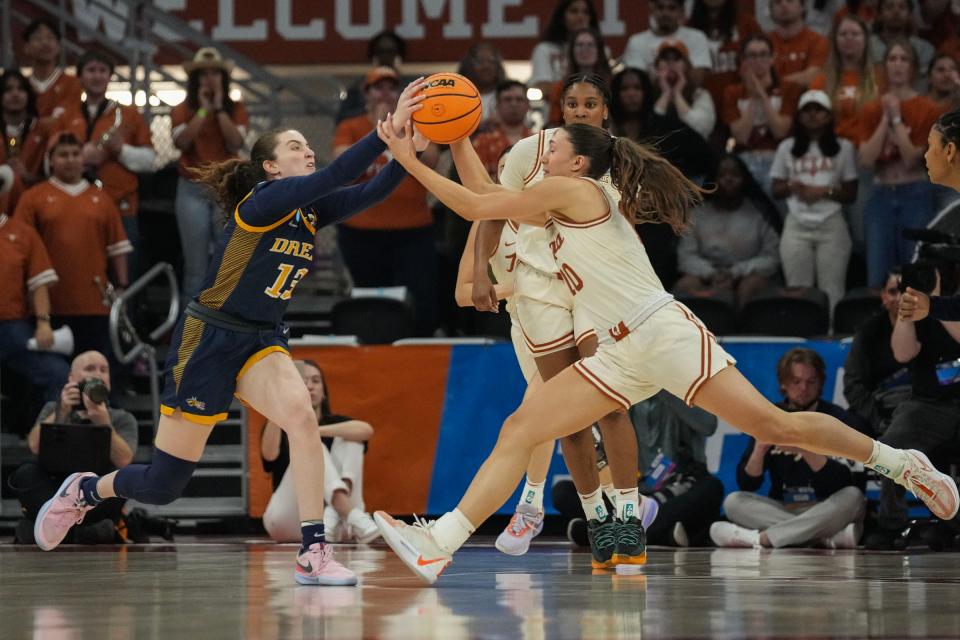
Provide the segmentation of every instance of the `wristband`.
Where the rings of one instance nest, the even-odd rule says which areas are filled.
[[[41,322],[45,322],[49,323],[51,320],[51,315],[48,313],[45,313],[41,314],[36,314],[35,316],[37,321]]]
[[[196,110],[196,115],[200,116],[202,118],[206,118],[208,114],[207,108],[201,107],[200,108]]]

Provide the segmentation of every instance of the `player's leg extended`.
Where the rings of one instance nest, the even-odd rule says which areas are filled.
[[[951,519],[956,513],[960,504],[960,495],[952,478],[937,471],[921,452],[894,449],[856,431],[831,416],[814,412],[784,412],[767,401],[736,368],[731,366],[719,372],[699,389],[694,399],[694,404],[708,411],[761,441],[792,446],[825,455],[838,456],[861,462],[914,492],[936,516],[946,520]]]
[[[94,473],[75,473],[67,478],[52,498],[41,508],[35,523],[34,533],[38,546],[45,550],[51,550],[60,544],[72,526],[82,520],[86,512],[98,505],[102,500],[120,495],[148,504],[168,504],[181,495],[201,456],[207,439],[213,427],[188,421],[178,411],[170,416],[161,416],[154,445],[154,455],[150,464],[132,464],[99,478]]]
[[[288,471],[294,474],[298,508],[301,521],[302,546],[298,556],[295,578],[300,584],[329,585],[356,585],[356,576],[334,560],[330,547],[325,544],[323,521],[324,503],[323,491],[324,483],[323,447],[317,422],[306,386],[288,354],[284,352],[273,352],[254,363],[237,382],[237,395],[260,413],[283,429],[289,438],[290,464]]]
[[[537,445],[575,432],[615,409],[619,405],[588,382],[575,370],[569,368],[544,384],[543,388],[528,397],[503,425],[496,446],[478,472],[456,510],[446,514],[437,521],[426,526],[410,526],[395,520],[383,512],[374,514],[385,540],[424,582],[432,583],[450,561],[452,555],[466,540],[475,528],[489,517],[509,498],[523,474],[533,451]]]

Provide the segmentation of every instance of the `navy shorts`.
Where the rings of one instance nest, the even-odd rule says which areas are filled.
[[[288,327],[282,323],[271,327],[250,325],[221,313],[199,308],[191,302],[175,330],[165,368],[165,382],[161,400],[161,414],[170,416],[179,409],[183,418],[199,424],[210,425],[225,419],[239,380],[251,366],[270,353],[281,352],[288,354]]]

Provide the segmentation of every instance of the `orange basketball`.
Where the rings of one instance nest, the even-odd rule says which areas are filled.
[[[479,92],[473,83],[463,76],[455,73],[438,73],[427,77],[427,87],[423,90],[427,97],[423,102],[424,108],[413,114],[412,120],[420,133],[433,142],[441,144],[449,144],[465,138],[475,131],[482,118],[482,106]]]

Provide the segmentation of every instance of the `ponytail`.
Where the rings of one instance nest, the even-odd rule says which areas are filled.
[[[650,222],[667,222],[676,234],[682,233],[689,224],[690,210],[701,203],[705,191],[686,177],[679,169],[645,145],[636,143],[625,137],[617,137],[612,140],[611,178],[614,185],[621,194],[621,211],[634,224]]]
[[[652,222],[669,224],[677,234],[681,233],[688,225],[690,210],[702,202],[703,195],[709,191],[700,188],[669,162],[645,145],[637,143],[625,137],[612,137],[605,130],[585,124],[574,124],[563,127],[569,137],[575,152],[586,157],[590,160],[587,176],[597,180],[609,171],[613,185],[621,195],[620,209],[622,214],[634,224]]]
[[[236,158],[218,163],[211,163],[195,168],[189,169],[193,179],[210,190],[219,206],[225,219],[229,219],[236,207],[257,184],[268,179],[263,167],[264,160],[276,160],[275,150],[278,135],[283,129],[277,129],[268,132],[259,137],[253,146],[249,160]]]

